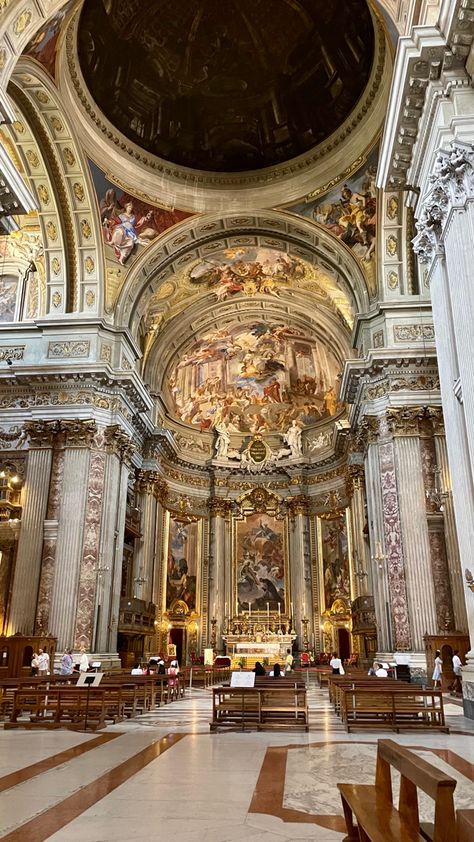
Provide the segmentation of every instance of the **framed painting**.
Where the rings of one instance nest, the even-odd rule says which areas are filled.
[[[288,569],[286,523],[282,520],[267,514],[254,513],[234,521],[234,588],[236,612],[241,613],[245,611],[277,611],[279,606],[282,614],[286,613],[289,606],[288,597]]]
[[[318,526],[318,546],[319,550],[321,591],[320,602],[322,609],[321,613],[331,611],[338,600],[343,600],[346,606],[350,605],[351,595],[350,572],[350,539],[347,512],[341,512],[332,517],[319,517],[317,522]]]
[[[188,614],[196,611],[199,604],[199,594],[202,536],[202,524],[200,520],[196,522],[184,522],[167,512],[166,539],[164,549],[164,572],[165,576],[163,592],[164,596],[163,610],[171,614]]]

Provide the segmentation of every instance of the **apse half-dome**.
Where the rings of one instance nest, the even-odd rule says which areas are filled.
[[[374,56],[374,33],[371,14],[364,0],[184,0],[85,0],[79,27],[78,46],[81,69],[91,94],[100,109],[118,130],[146,151],[180,166],[212,172],[240,172],[273,166],[307,152],[331,135],[351,113],[368,83]]]

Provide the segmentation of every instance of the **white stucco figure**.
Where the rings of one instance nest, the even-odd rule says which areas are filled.
[[[221,420],[215,427],[218,437],[215,445],[217,458],[225,458],[228,456],[228,452],[230,441],[230,436],[225,423]]]
[[[283,437],[284,440],[288,445],[291,451],[291,457],[293,458],[302,456],[302,433],[300,428],[295,420],[293,420],[289,428]]]

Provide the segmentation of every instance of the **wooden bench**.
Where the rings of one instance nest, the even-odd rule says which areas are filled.
[[[453,798],[456,781],[412,752],[390,740],[378,740],[375,785],[338,783],[348,833],[343,842],[421,842],[427,839],[437,842],[455,842],[455,819]],[[420,826],[417,791],[418,787],[435,801],[434,824]],[[393,803],[391,768],[397,769],[401,776],[398,811]],[[354,826],[354,816],[357,822]]]
[[[209,729],[216,730],[221,726],[240,727],[243,731],[246,727],[260,730],[278,727],[291,727],[300,730],[308,730],[308,712],[306,690],[305,686],[282,682],[278,686],[245,688],[222,687],[213,689],[213,714]]]
[[[456,825],[457,833],[456,838],[457,842],[473,842],[474,838],[474,809],[469,810],[458,810],[456,817]]]
[[[57,728],[64,726],[71,728],[79,728],[84,727],[87,713],[87,726],[94,730],[105,726],[107,717],[107,690],[99,688],[91,688],[88,695],[87,688],[81,687],[69,686],[60,688],[36,689],[18,689],[14,691],[13,707],[10,720],[4,723],[5,730],[21,727],[30,728],[38,727]],[[116,691],[112,691],[115,698],[110,699],[115,711],[117,704],[117,698]],[[29,719],[20,719],[25,713],[29,715]]]
[[[449,734],[449,729],[445,722],[442,692],[438,690],[422,690],[418,688],[411,688],[407,685],[406,689],[398,689],[381,688],[376,691],[371,688],[352,688],[342,689],[341,719],[348,732],[360,728],[392,730],[398,733],[402,730],[422,729],[439,730]]]

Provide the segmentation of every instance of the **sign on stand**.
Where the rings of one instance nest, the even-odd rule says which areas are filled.
[[[238,687],[249,688],[253,688],[255,685],[255,677],[256,677],[254,672],[249,672],[233,671],[231,677],[231,682],[230,686],[233,688]]]

